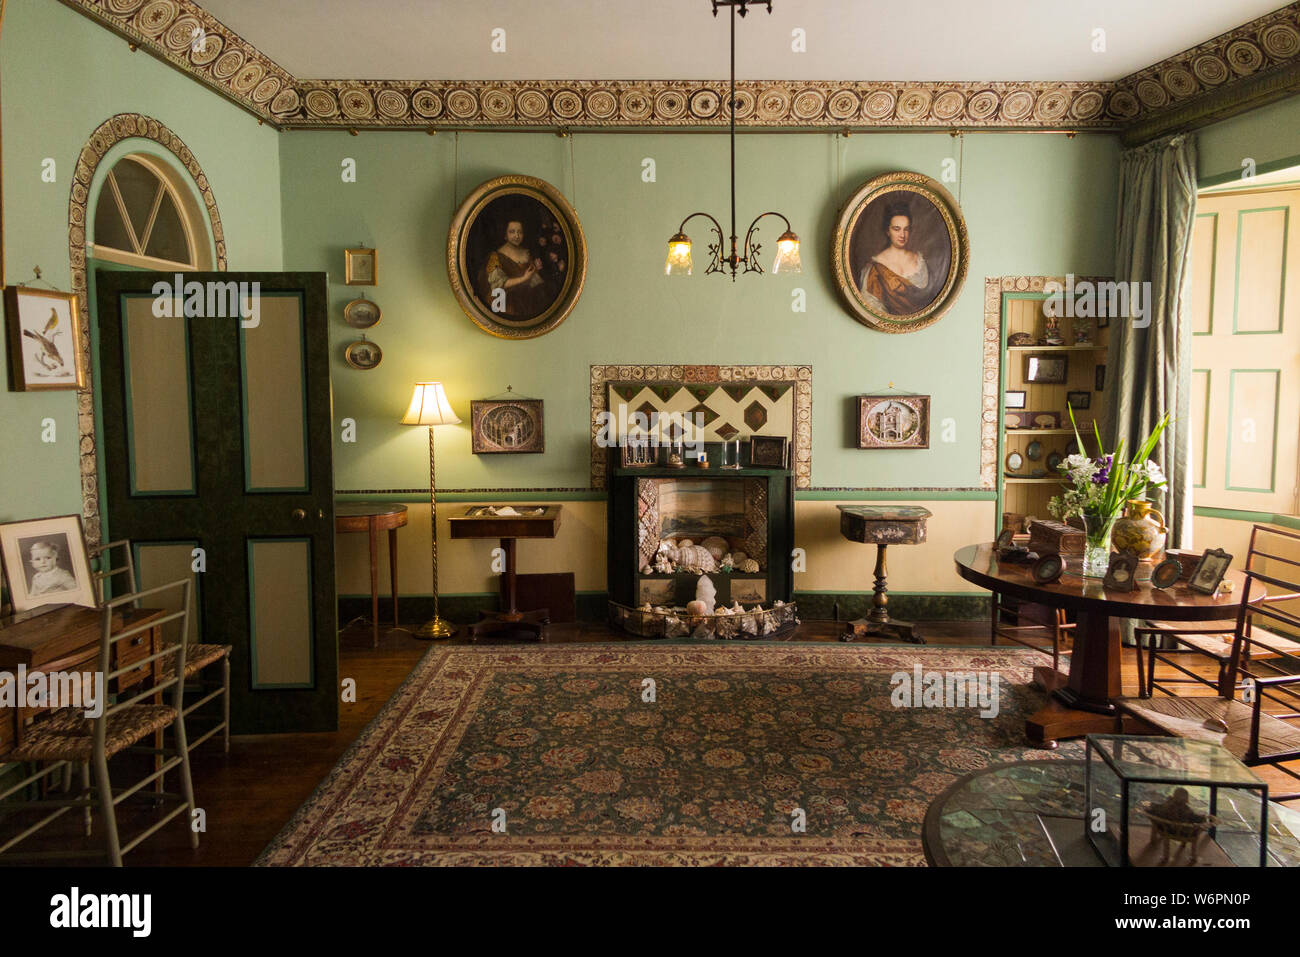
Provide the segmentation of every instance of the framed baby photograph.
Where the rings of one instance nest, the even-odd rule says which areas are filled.
[[[61,516],[0,524],[0,553],[3,557],[5,577],[14,611],[21,612],[47,605],[76,604],[94,608],[97,603],[95,586],[88,562],[80,515]]]
[[[21,286],[11,286],[4,289],[4,307],[8,336],[8,350],[10,362],[10,386],[12,391],[51,390],[76,390],[85,386],[85,369],[80,347],[81,329],[77,295]]]

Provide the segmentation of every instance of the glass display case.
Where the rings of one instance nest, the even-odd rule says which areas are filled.
[[[1268,823],[1268,787],[1258,776],[1219,745],[1180,738],[1115,735],[1088,735],[1086,746],[1085,810],[1084,828],[1087,839],[1108,866],[1265,866],[1267,861]]]

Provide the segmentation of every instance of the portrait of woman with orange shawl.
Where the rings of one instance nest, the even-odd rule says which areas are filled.
[[[914,218],[909,202],[903,199],[889,199],[881,216],[885,246],[873,255],[859,273],[859,288],[868,306],[890,315],[912,315],[925,309],[936,298],[935,279],[941,284],[946,275],[946,264],[943,272],[933,277],[923,251],[913,247]]]

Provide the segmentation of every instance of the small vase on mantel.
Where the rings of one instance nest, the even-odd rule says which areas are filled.
[[[1082,514],[1085,530],[1083,565],[1083,576],[1090,578],[1104,578],[1109,566],[1112,532],[1119,516],[1118,512],[1108,514],[1086,511]]]

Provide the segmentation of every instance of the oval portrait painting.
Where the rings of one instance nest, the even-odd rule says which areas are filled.
[[[939,182],[918,172],[894,172],[874,178],[855,192],[840,213],[833,240],[833,265],[838,289],[850,310],[860,323],[894,334],[922,329],[941,318],[956,300],[965,279],[969,250],[965,224],[955,200]]]
[[[531,338],[551,331],[569,315],[582,291],[586,269],[586,243],[574,209],[556,189],[541,179],[523,176],[507,176],[490,180],[473,191],[455,214],[448,238],[447,263],[452,290],[463,310],[485,331],[504,338]]]

